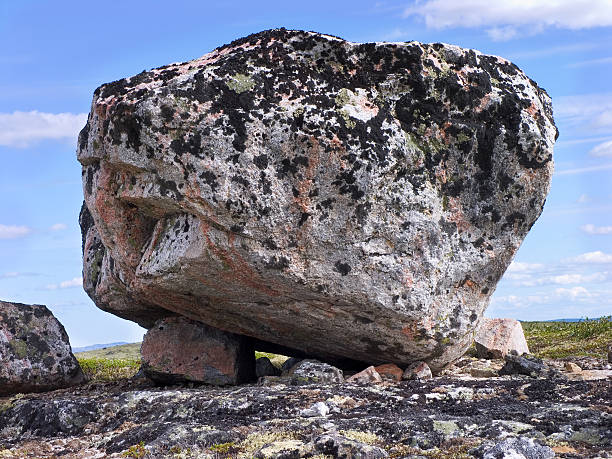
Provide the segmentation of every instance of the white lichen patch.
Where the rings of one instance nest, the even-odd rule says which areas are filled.
[[[335,99],[336,105],[340,110],[350,117],[366,122],[377,115],[379,110],[378,106],[372,102],[368,97],[368,92],[362,88],[357,88],[355,92],[345,88],[342,88],[339,92]]]

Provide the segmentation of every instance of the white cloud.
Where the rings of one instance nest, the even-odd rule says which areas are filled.
[[[612,4],[607,0],[562,0],[548,1],[506,0],[502,2],[493,2],[489,0],[427,0],[416,1],[404,11],[404,17],[415,16],[423,19],[427,27],[438,29],[457,27],[477,28],[484,27],[493,39],[508,39],[536,33],[550,27],[574,30],[612,25]]]
[[[51,231],[59,231],[67,229],[67,225],[62,223],[57,223],[53,225],[50,228]]]
[[[513,261],[508,267],[507,272],[514,273],[526,273],[535,271],[540,270],[544,268],[544,264],[532,263],[526,263]]]
[[[612,169],[612,163],[603,164],[594,166],[561,170],[555,170],[554,173],[555,176],[560,176],[573,175],[594,172],[598,172],[606,170]]]
[[[595,65],[600,65],[605,64],[612,63],[612,57],[603,57],[605,58],[601,58],[595,59],[582,61],[569,64],[565,67],[572,68],[581,67]]]
[[[598,157],[608,156],[612,157],[612,141],[608,141],[597,145],[590,150],[590,155]]]
[[[565,274],[549,276],[544,276],[535,278],[531,276],[525,276],[517,285],[525,287],[531,287],[545,285],[567,285],[583,283],[600,282],[606,281],[609,277],[607,272],[597,272],[599,273],[585,274]]]
[[[59,284],[48,284],[46,287],[47,290],[53,290],[71,288],[83,286],[82,285],[83,280],[82,277],[76,277],[72,279],[60,282]]]
[[[575,257],[569,258],[563,261],[567,263],[594,264],[603,264],[612,263],[612,254],[607,254],[601,251],[595,251],[591,252],[588,252]]]
[[[574,96],[563,96],[555,98],[553,102],[555,117],[558,121],[575,128],[580,128],[584,131],[591,133],[602,133],[608,134],[611,127],[612,129],[612,93],[597,93]]]
[[[505,26],[503,27],[495,27],[487,30],[487,33],[492,40],[497,41],[507,41],[517,37],[519,32],[515,27],[509,26]]]
[[[532,59],[561,54],[566,54],[586,51],[602,47],[602,43],[586,42],[580,43],[573,43],[569,45],[552,46],[536,49],[523,50],[506,54],[506,57],[513,60],[520,59]]]
[[[522,296],[516,295],[512,295],[493,297],[490,304],[496,306],[502,309],[516,309],[527,308],[539,304],[545,304],[551,302],[551,296],[544,294],[537,294],[535,295],[528,295]]]
[[[7,272],[0,274],[0,279],[9,279],[21,277],[37,276],[40,274],[29,272]]]
[[[580,195],[576,202],[581,204],[589,202],[592,199],[586,194],[584,193]]]
[[[4,225],[0,224],[0,239],[13,239],[23,237],[30,233],[32,229],[26,226]]]
[[[567,288],[557,288],[555,291],[556,296],[560,298],[570,298],[573,300],[581,300],[595,296],[585,288],[581,286],[577,286],[569,289]]]
[[[87,114],[58,113],[58,114],[33,111],[28,112],[16,111],[12,113],[0,113],[0,145],[6,146],[23,148],[43,139],[72,139],[76,141],[78,133],[84,125],[87,119]]]
[[[597,234],[599,235],[612,234],[612,226],[596,226],[592,224],[588,224],[581,226],[581,230],[589,234]]]

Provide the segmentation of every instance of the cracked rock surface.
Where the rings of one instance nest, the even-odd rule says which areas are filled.
[[[102,86],[95,91],[89,119],[79,137],[78,158],[82,165],[85,202],[81,213],[84,253],[84,287],[98,307],[150,328],[157,319],[176,313],[232,333],[291,348],[325,361],[347,358],[371,364],[427,362],[434,372],[461,356],[468,346],[496,285],[544,205],[553,169],[552,150],[556,135],[549,96],[513,64],[504,59],[446,44],[398,43],[352,43],[326,34],[278,29],[247,36],[190,62],[172,64]]]

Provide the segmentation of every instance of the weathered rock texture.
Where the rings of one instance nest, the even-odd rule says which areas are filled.
[[[71,351],[69,340],[64,328],[48,309],[41,305],[29,305],[0,301],[0,396],[17,393],[38,392],[67,387],[84,382],[85,378],[77,361]]]
[[[186,381],[219,385],[238,384],[255,380],[255,364],[254,349],[247,338],[218,330],[201,323],[181,317],[171,317],[158,321],[145,335],[141,348],[142,368],[146,376],[161,383],[173,383]]]
[[[376,384],[314,384],[297,388],[284,381],[269,387],[246,385],[239,388],[215,388],[211,387],[162,389],[120,384],[96,384],[49,394],[33,394],[0,401],[0,457],[20,459],[27,457],[50,458],[121,458],[138,456],[156,458],[190,457],[212,459],[265,457],[269,458],[334,457],[370,458],[373,448],[395,458],[481,458],[489,452],[502,453],[510,449],[524,453],[533,449],[542,452],[538,443],[554,448],[560,458],[606,458],[612,453],[612,415],[609,408],[612,401],[609,381],[581,381],[514,376],[488,379],[438,377],[432,380]],[[296,451],[281,455],[286,448]],[[527,457],[547,457],[523,454]]]
[[[479,357],[486,358],[503,358],[513,350],[519,355],[530,352],[526,341],[521,323],[515,319],[495,319],[483,318],[476,332],[475,339],[476,350]]]
[[[552,150],[556,134],[549,96],[515,66],[504,59],[445,44],[395,43],[356,44],[322,34],[280,29],[245,37],[192,61],[167,66],[102,86],[95,92],[89,120],[79,137],[78,158],[82,165],[85,203],[81,217],[84,245],[84,287],[100,308],[149,327],[168,310],[221,329],[294,348],[318,358],[346,357],[374,364],[426,361],[436,370],[461,355],[472,342],[474,330],[498,281],[527,232],[542,211],[553,169]]]

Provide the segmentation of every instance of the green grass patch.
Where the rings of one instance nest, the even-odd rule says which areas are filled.
[[[136,360],[140,360],[140,350],[141,344],[140,342],[134,343],[98,349],[90,351],[75,353],[76,358],[98,358],[115,359]]]
[[[607,345],[612,343],[612,315],[598,319],[575,322],[522,322],[523,329],[531,352],[538,357],[561,358],[572,356],[585,356],[599,358],[607,358]]]
[[[280,368],[285,361],[289,359],[289,357],[281,355],[270,353],[256,351],[255,354],[255,358],[257,359],[261,357],[265,357],[269,358],[272,364],[277,367]]]
[[[77,356],[77,359],[85,375],[92,381],[104,381],[102,382],[114,381],[133,377],[138,372],[141,363],[140,358],[136,359],[119,359],[97,358],[85,358]]]

